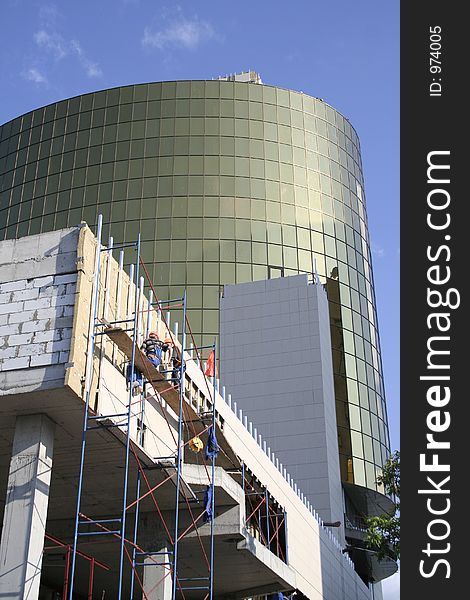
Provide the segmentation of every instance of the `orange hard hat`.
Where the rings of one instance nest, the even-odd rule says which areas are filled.
[[[159,339],[158,332],[154,331],[153,331],[149,333],[149,337],[154,337],[158,339]]]
[[[165,338],[164,343],[167,344],[171,344],[173,343],[171,338]]]

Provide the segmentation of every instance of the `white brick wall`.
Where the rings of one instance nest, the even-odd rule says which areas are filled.
[[[38,277],[9,282],[0,284],[0,371],[9,371],[67,363],[68,359],[72,329],[77,273],[44,276],[41,272]]]

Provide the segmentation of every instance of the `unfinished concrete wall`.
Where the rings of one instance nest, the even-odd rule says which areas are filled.
[[[290,277],[226,287],[220,303],[220,363],[221,379],[237,404],[249,417],[304,493],[325,521],[343,521],[342,493],[340,476],[328,306],[326,294],[321,285],[308,284],[307,275]]]
[[[77,257],[78,276],[77,281],[77,295],[79,299],[75,306],[75,314],[70,352],[70,358],[73,368],[68,371],[65,383],[78,394],[83,395],[83,384],[86,368],[86,357],[88,352],[92,295],[94,280],[95,265],[96,239],[91,230],[86,225],[81,228],[78,240]],[[129,274],[119,265],[119,251],[110,251],[103,245],[100,257],[99,290],[96,317],[98,323],[112,322],[120,320],[133,319],[136,299],[136,287]],[[128,358],[105,336],[98,336],[95,342],[95,350],[93,358],[92,396],[94,397],[99,383],[99,375],[105,359],[123,371]],[[138,294],[138,345],[142,342],[147,330],[156,330],[163,338],[168,336],[163,322],[158,317],[157,309],[148,313],[148,299],[142,294]],[[130,247],[128,260],[135,260],[135,255]],[[121,327],[133,327],[133,323],[120,323]],[[147,325],[149,317],[151,322]]]
[[[88,227],[84,225],[79,232],[77,251],[77,301],[75,306],[69,365],[64,383],[85,400],[84,390],[89,343],[91,308],[95,268],[96,238]],[[92,363],[90,407],[100,414],[115,414],[125,412],[129,399],[124,373],[129,360],[106,335],[96,337]],[[103,246],[100,256],[99,291],[96,312],[97,324],[135,318],[136,286],[129,275],[120,265],[119,252],[108,250]],[[172,414],[163,415],[162,407],[154,397],[145,402],[144,416],[145,434],[142,446],[152,457],[167,456],[175,451],[175,440],[176,422]],[[156,309],[148,312],[148,300],[143,293],[138,293],[138,303],[137,344],[141,344],[147,331],[156,330],[162,339],[169,335]],[[134,401],[131,419],[131,435],[135,442],[139,440],[138,428],[142,407],[140,403]],[[125,328],[134,326],[131,322],[117,325]],[[135,256],[130,248],[130,256],[135,262]]]
[[[63,385],[69,355],[76,295],[77,267],[77,248],[79,229],[75,228],[1,242],[0,254],[0,395],[53,388]]]

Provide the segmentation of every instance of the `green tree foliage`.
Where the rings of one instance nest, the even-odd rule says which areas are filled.
[[[369,548],[377,552],[379,560],[387,556],[397,560],[400,558],[400,453],[396,450],[389,458],[383,468],[382,473],[377,479],[377,484],[383,484],[385,493],[393,497],[394,501],[394,509],[392,513],[387,513],[377,516],[367,518],[367,524],[366,543]]]

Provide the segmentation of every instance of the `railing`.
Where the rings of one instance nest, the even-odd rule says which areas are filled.
[[[366,532],[368,528],[366,519],[358,515],[354,516],[349,516],[345,514],[344,516],[345,528],[362,532]]]

